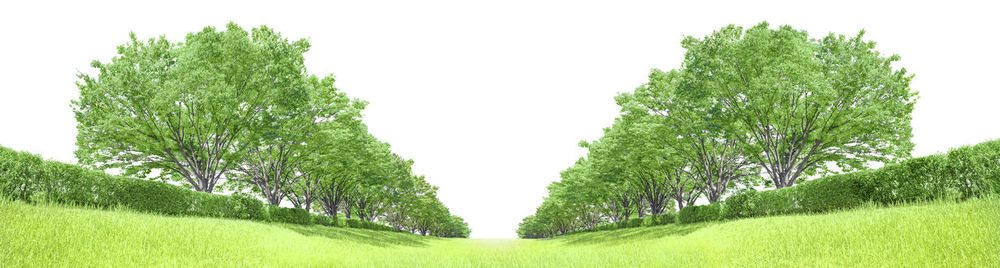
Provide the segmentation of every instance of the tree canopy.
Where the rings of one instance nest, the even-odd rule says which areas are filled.
[[[130,176],[167,181],[185,185],[196,191],[216,192],[220,186],[230,191],[253,193],[273,205],[289,202],[296,207],[331,216],[386,224],[399,229],[427,235],[467,237],[470,231],[463,219],[450,213],[436,196],[437,189],[412,172],[413,161],[392,152],[389,144],[378,140],[363,123],[362,112],[368,102],[351,98],[334,86],[333,75],[321,77],[306,73],[303,54],[311,47],[306,39],[290,41],[266,26],[246,30],[231,22],[223,31],[210,27],[187,35],[184,42],[172,42],[161,36],[143,41],[131,33],[129,43],[119,46],[117,55],[108,63],[93,61],[98,75],[79,74],[80,98],[72,103],[79,129],[76,154],[81,164]]]
[[[909,86],[912,75],[891,65],[900,59],[898,55],[884,56],[875,49],[875,42],[864,40],[864,30],[851,38],[831,33],[820,39],[810,38],[806,32],[785,25],[774,29],[766,21],[748,29],[730,25],[702,38],[685,37],[680,45],[687,50],[680,68],[668,71],[651,70],[648,82],[627,93],[620,94],[615,100],[622,113],[597,141],[580,143],[588,149],[587,156],[562,173],[561,180],[549,185],[549,195],[533,215],[525,218],[517,230],[521,237],[546,237],[603,224],[623,223],[633,217],[661,214],[692,205],[700,199],[714,204],[736,189],[762,187],[786,188],[811,176],[869,168],[871,163],[892,163],[909,157],[912,149],[910,119],[916,95]]]

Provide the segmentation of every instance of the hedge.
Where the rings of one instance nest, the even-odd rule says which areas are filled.
[[[278,222],[305,225],[313,224],[313,215],[306,210],[299,208],[285,208],[274,205],[267,205],[268,216],[267,220],[271,222]]]
[[[690,223],[719,220],[721,215],[722,209],[720,203],[714,203],[714,204],[698,206],[690,206],[682,208],[677,215],[677,219],[679,223]]]
[[[1000,193],[1000,139],[971,146],[964,146],[950,150],[947,154],[948,161],[947,168],[953,177],[953,181],[961,193],[961,198],[966,198],[981,195],[985,193]]]
[[[641,226],[653,226],[670,224],[675,222],[675,215],[671,213],[664,213],[662,214],[658,214],[650,215],[642,219],[644,219]]]
[[[975,145],[956,148],[951,150],[946,154],[928,156],[910,159],[897,164],[891,164],[881,168],[824,177],[786,188],[761,192],[747,191],[736,193],[725,200],[722,217],[727,219],[798,213],[811,213],[852,208],[868,202],[886,205],[920,201],[943,199],[963,199],[990,193],[1000,193],[1000,140],[994,140]]]
[[[374,222],[361,220],[357,218],[345,219],[346,226],[352,228],[375,230],[403,232],[402,230],[398,230],[394,227],[388,226]]]
[[[766,191],[746,190],[735,193],[722,202],[708,205],[685,207],[675,214],[652,215],[641,219],[635,218],[615,223],[599,224],[590,230],[610,230],[629,227],[662,225],[676,222],[685,223],[801,213],[816,213],[857,207],[866,202],[887,205],[941,199],[962,199],[989,194],[1000,194],[1000,139],[974,145],[955,148],[944,154],[909,159],[896,164],[891,164],[878,169],[828,176],[804,182],[795,186]]]
[[[229,196],[192,191],[182,187],[165,183],[111,175],[70,164],[53,161],[45,161],[41,157],[25,152],[19,152],[0,146],[0,196],[7,198],[32,202],[48,202],[101,208],[126,207],[136,211],[169,215],[174,215],[229,218],[255,220],[266,220],[263,204],[260,200],[244,194]]]
[[[337,226],[337,222],[336,217],[332,217],[324,215],[313,214],[312,217],[312,222],[315,224],[319,225],[335,227]]]
[[[271,205],[265,206],[261,200],[246,194],[238,193],[228,196],[194,191],[178,186],[160,182],[110,175],[78,166],[54,161],[45,161],[41,157],[25,152],[19,152],[0,146],[0,197],[31,202],[47,202],[103,208],[120,206],[142,212],[175,215],[228,218],[300,224],[318,224],[328,226],[338,226],[338,218],[312,214],[304,209],[294,208],[284,208]],[[347,222],[350,227],[386,231],[399,231],[392,227],[376,223],[354,219]]]

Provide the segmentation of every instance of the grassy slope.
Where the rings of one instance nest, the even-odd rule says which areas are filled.
[[[120,211],[104,211],[0,201],[0,266],[28,266],[86,264],[95,266],[150,265],[164,266],[224,264],[228,266],[343,266],[364,267],[377,266],[424,267],[578,267],[747,266],[955,266],[983,267],[1000,263],[1000,198],[989,198],[955,204],[943,202],[891,208],[867,208],[823,215],[788,216],[688,225],[675,225],[578,234],[547,240],[483,240],[427,238],[406,234],[314,226],[276,225],[233,220],[168,217]]]

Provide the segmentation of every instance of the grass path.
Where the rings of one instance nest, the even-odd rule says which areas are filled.
[[[547,240],[493,240],[429,238],[406,234],[339,228],[261,223],[223,219],[167,217],[120,210],[107,211],[0,201],[0,267],[85,266],[196,266],[351,267],[579,267],[754,266],[979,267],[997,266],[1000,261],[1000,198],[989,198],[957,203],[939,202],[890,208],[866,208],[822,215],[785,216],[688,225],[673,225],[576,234]]]

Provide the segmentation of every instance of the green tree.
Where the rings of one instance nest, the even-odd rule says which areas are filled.
[[[863,40],[863,31],[851,38],[833,34],[821,39],[810,39],[807,33],[785,26],[772,30],[766,22],[746,30],[731,25],[701,39],[686,37],[682,43],[687,50],[683,69],[704,92],[711,92],[749,133],[750,150],[757,153],[750,157],[766,171],[775,187],[780,188],[790,186],[804,176],[829,172],[831,163],[844,170],[862,169],[869,161],[891,162],[909,155],[912,148],[910,120],[916,93],[911,91],[909,85],[912,75],[907,75],[905,69],[896,70],[890,65],[900,59],[897,55],[885,57],[875,50],[875,43]]]
[[[234,181],[250,185],[272,204],[279,204],[295,187],[291,186],[301,177],[309,178],[313,174],[307,174],[299,167],[311,154],[328,144],[319,139],[325,139],[328,135],[323,135],[321,125],[334,121],[349,121],[358,120],[360,116],[359,110],[365,106],[363,102],[352,103],[348,97],[333,86],[334,78],[330,76],[321,80],[315,77],[306,78],[300,86],[285,88],[290,92],[279,95],[274,105],[261,112],[256,125],[247,129],[247,133],[242,140],[241,164],[237,165],[237,170],[244,176],[238,176]]]
[[[680,208],[687,204],[692,204],[698,196],[692,191],[700,191],[713,203],[719,201],[721,197],[737,184],[753,185],[756,181],[758,171],[752,163],[750,157],[753,153],[748,147],[749,134],[734,117],[711,92],[707,92],[710,88],[702,87],[680,71],[663,72],[659,70],[653,70],[649,76],[649,82],[639,87],[632,94],[621,94],[617,100],[623,111],[622,117],[649,122],[656,133],[650,137],[669,150],[670,156],[663,159],[676,161],[673,171],[686,174],[676,174],[671,181],[676,192],[674,196]]]
[[[254,28],[250,33],[231,22],[224,31],[217,31],[212,27],[187,35],[184,43],[173,43],[162,37],[142,42],[132,33],[130,43],[118,47],[118,54],[110,63],[92,62],[100,73],[95,77],[79,74],[80,99],[72,103],[78,127],[76,156],[82,164],[102,169],[119,168],[125,175],[181,181],[198,191],[212,192],[220,180],[234,169],[240,161],[242,139],[249,129],[260,125],[261,113],[281,100],[302,81],[305,71],[302,54],[308,50],[310,44],[304,39],[290,42],[267,27]]]

